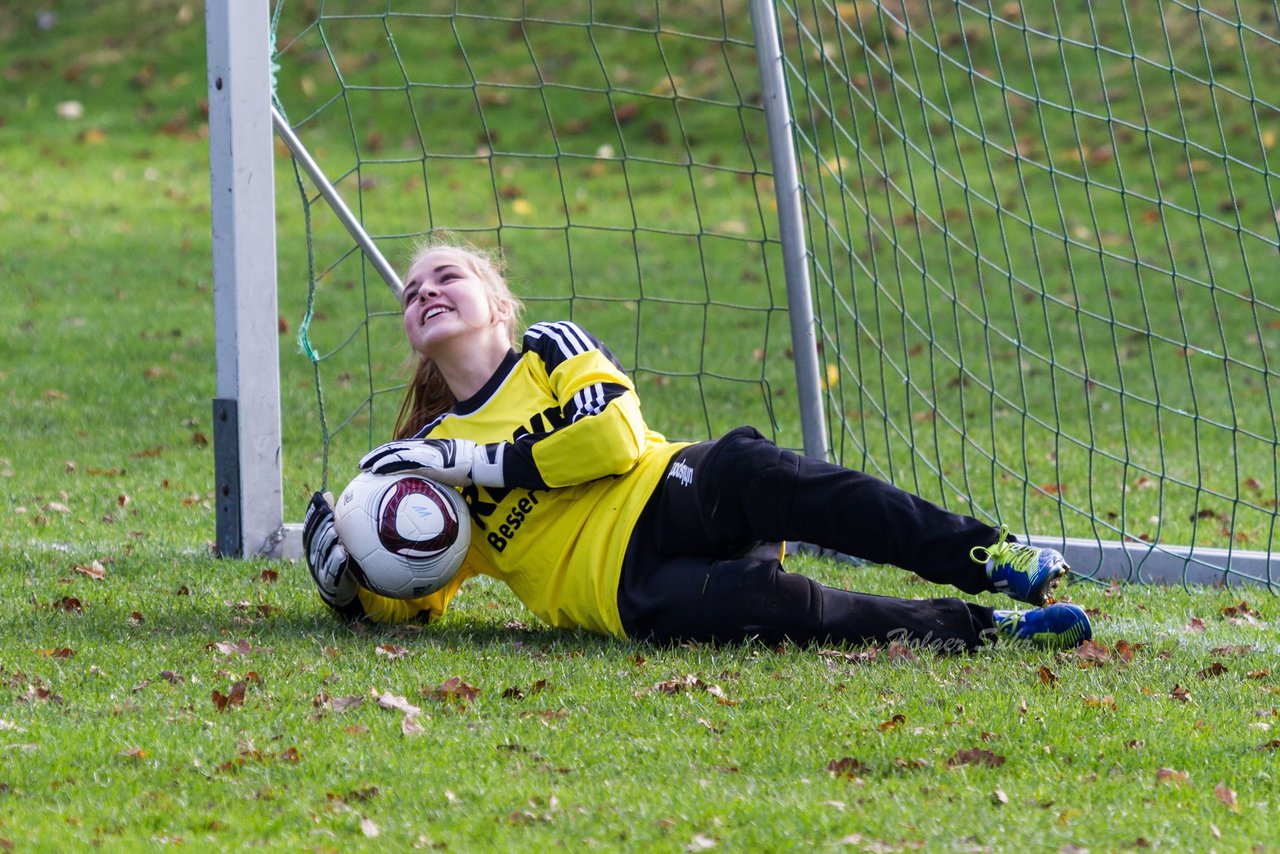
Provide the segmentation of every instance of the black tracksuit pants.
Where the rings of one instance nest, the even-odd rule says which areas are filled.
[[[777,447],[752,428],[744,426],[716,441],[697,443],[677,453],[637,523],[624,562],[618,596],[621,619],[628,636],[663,641],[734,641],[754,637],[772,643],[785,638],[797,643],[862,643],[898,640],[950,651],[976,648],[991,638],[993,609],[954,598],[907,600],[830,588],[781,568],[778,542],[796,539],[870,561],[897,565],[933,582],[949,584],[967,593],[991,591],[983,566],[969,559],[970,548],[994,544],[998,530],[975,519],[953,513],[866,474],[807,458]]]

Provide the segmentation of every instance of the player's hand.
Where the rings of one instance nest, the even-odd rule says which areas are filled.
[[[334,610],[345,612],[356,599],[357,583],[351,566],[355,563],[339,540],[334,521],[334,514],[329,502],[321,492],[315,492],[304,519],[303,534],[304,551],[309,569],[322,600]]]
[[[473,483],[484,486],[500,487],[505,485],[502,466],[505,443],[481,445],[466,439],[428,439],[395,440],[371,451],[360,460],[359,467],[363,470],[382,475],[411,471],[417,471],[440,483],[453,486],[463,486]]]

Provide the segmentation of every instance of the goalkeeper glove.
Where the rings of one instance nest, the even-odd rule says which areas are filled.
[[[358,616],[362,609],[357,598],[356,564],[338,538],[333,511],[326,497],[321,492],[315,492],[305,516],[303,528],[303,546],[309,570],[321,598],[330,608],[345,616]]]
[[[371,451],[360,460],[360,469],[382,475],[411,471],[417,471],[440,483],[452,486],[463,486],[474,483],[481,486],[504,487],[503,460],[506,443],[502,442],[483,445],[464,439],[413,439],[387,443]]]

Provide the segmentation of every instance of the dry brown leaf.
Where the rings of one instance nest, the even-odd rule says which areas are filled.
[[[211,698],[217,712],[223,712],[232,707],[243,706],[247,685],[246,681],[241,680],[234,683],[229,690],[228,694],[224,695],[216,689],[211,693]]]
[[[846,756],[836,760],[832,760],[826,765],[827,769],[833,776],[848,779],[853,779],[867,770],[865,764],[855,758]]]
[[[1083,667],[1100,666],[1107,663],[1110,659],[1111,655],[1110,649],[1104,644],[1087,639],[1076,648],[1075,653],[1078,664]]]
[[[52,606],[57,610],[62,610],[71,613],[83,613],[84,608],[82,603],[78,598],[70,596],[64,596],[52,603]]]
[[[99,560],[94,560],[88,565],[77,565],[72,567],[73,571],[87,576],[95,580],[105,580],[105,568]]]
[[[1200,679],[1205,680],[1211,678],[1216,677],[1228,672],[1228,667],[1221,662],[1214,661],[1210,666],[1198,671],[1198,675]]]
[[[439,685],[433,688],[424,688],[421,692],[421,696],[445,702],[457,701],[464,703],[474,700],[483,692],[479,689],[467,683],[459,677],[455,676],[447,679]]]
[[[375,649],[375,655],[384,656],[394,661],[407,655],[408,651],[405,647],[388,643],[378,645]]]
[[[1217,799],[1234,812],[1239,812],[1239,808],[1237,802],[1236,792],[1228,787],[1224,782],[1221,782],[1214,787],[1214,793]]]
[[[895,729],[906,722],[906,716],[900,713],[894,715],[889,719],[879,724],[879,731],[886,732]]]
[[[984,765],[988,767],[998,767],[1004,764],[1006,757],[984,748],[976,748],[961,749],[952,754],[946,761],[946,765],[950,767],[957,767],[965,765]]]
[[[422,712],[420,708],[408,702],[405,697],[392,694],[388,692],[380,692],[375,688],[371,688],[371,695],[380,707],[400,711],[406,714],[418,715]]]

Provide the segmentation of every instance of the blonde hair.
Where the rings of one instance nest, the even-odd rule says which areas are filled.
[[[505,275],[505,266],[500,254],[481,249],[442,230],[432,232],[416,245],[407,269],[411,269],[429,253],[441,249],[448,249],[458,253],[474,275],[485,285],[491,309],[505,323],[511,346],[517,343],[522,303],[510,290]],[[457,402],[435,361],[419,355],[395,424],[394,435],[397,440],[410,437],[451,408]]]

